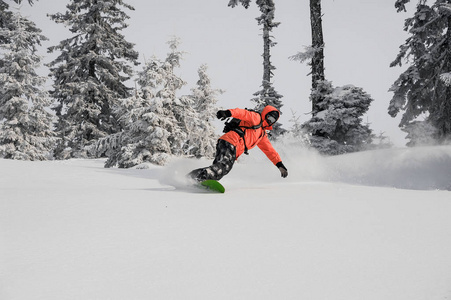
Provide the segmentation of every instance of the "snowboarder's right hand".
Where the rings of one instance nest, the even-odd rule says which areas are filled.
[[[231,112],[228,110],[219,110],[216,115],[218,119],[222,120],[222,121],[232,116]]]
[[[288,172],[286,168],[283,164],[284,163],[280,162],[276,164],[276,165],[281,173],[281,175],[284,179],[285,178],[288,176]]]

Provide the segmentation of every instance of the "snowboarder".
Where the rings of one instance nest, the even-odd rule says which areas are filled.
[[[216,146],[216,155],[212,165],[208,167],[197,169],[190,172],[188,176],[199,182],[210,179],[219,180],[224,176],[230,172],[236,159],[244,153],[248,155],[247,150],[252,148],[258,146],[279,170],[283,179],[289,175],[287,169],[283,164],[279,155],[273,147],[268,138],[266,130],[272,130],[272,126],[279,118],[280,113],[275,107],[268,105],[263,109],[261,113],[250,110],[237,108],[226,110],[219,110],[217,113],[217,119],[224,120],[228,118],[233,118],[231,121],[227,122],[224,130],[225,134],[220,137]]]

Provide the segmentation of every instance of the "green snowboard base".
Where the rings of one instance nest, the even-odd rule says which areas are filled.
[[[223,193],[225,192],[225,188],[222,185],[222,184],[215,180],[206,180],[200,183],[200,185],[204,188],[211,191],[216,192]]]

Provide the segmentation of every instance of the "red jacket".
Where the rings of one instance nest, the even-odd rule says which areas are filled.
[[[256,146],[258,146],[272,162],[275,166],[279,162],[281,162],[281,158],[271,144],[265,131],[268,130],[272,130],[272,126],[269,126],[265,118],[266,114],[277,109],[268,105],[262,111],[261,116],[259,113],[239,108],[229,110],[234,118],[241,119],[240,125],[243,126],[249,127],[260,124],[262,121],[262,126],[256,129],[246,129],[244,138],[247,148],[251,149]],[[243,139],[234,131],[229,131],[219,138],[230,143],[236,147],[236,158],[237,158],[244,153],[245,147]]]

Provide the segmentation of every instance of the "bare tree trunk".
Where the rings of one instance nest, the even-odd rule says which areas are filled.
[[[263,64],[264,68],[263,73],[263,82],[270,82],[271,80],[273,67],[272,67],[270,59],[270,49],[271,45],[270,34],[270,29],[268,25],[264,23],[263,34],[263,42],[264,46],[263,59]]]
[[[324,69],[324,52],[323,50],[324,44],[322,26],[321,0],[310,0],[311,27],[312,35],[312,46],[316,51],[313,58],[311,63],[312,69],[312,90],[316,90],[319,81],[325,80]],[[315,97],[312,101],[312,109],[314,115],[320,110],[318,106],[322,99],[322,97]]]

